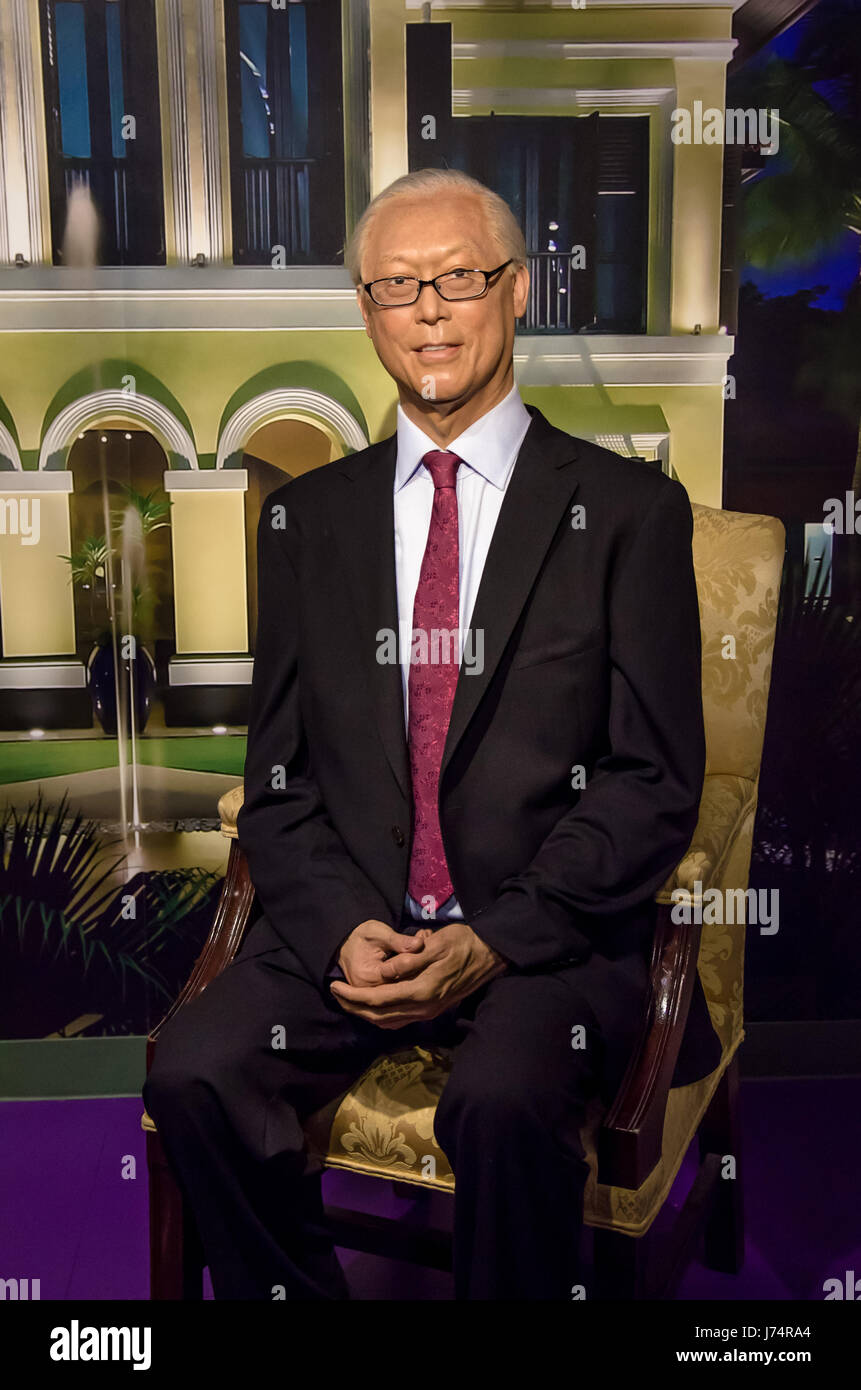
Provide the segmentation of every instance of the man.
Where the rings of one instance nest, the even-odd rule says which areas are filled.
[[[529,280],[523,236],[505,202],[456,171],[424,171],[396,181],[368,207],[346,252],[366,330],[399,392],[397,435],[277,488],[264,503],[258,534],[259,612],[240,835],[262,910],[235,962],[166,1026],[143,1094],[199,1226],[217,1298],[339,1298],[348,1292],[325,1227],[318,1173],[306,1155],[301,1120],[347,1088],[378,1054],[422,1040],[452,1046],[452,1068],[435,1115],[435,1133],[454,1170],[455,1297],[563,1300],[577,1279],[586,1165],[579,1134],[589,1096],[612,1098],[627,1064],[644,1006],[656,891],[685,851],[695,826],[704,770],[699,618],[691,554],[692,513],[683,487],[657,471],[565,434],[522,403],[513,380],[514,321],[526,310]],[[698,981],[676,1085],[713,1070],[720,1053]]]

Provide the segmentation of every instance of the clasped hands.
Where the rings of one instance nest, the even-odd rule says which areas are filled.
[[[453,922],[433,930],[422,927],[415,936],[400,933],[379,920],[368,919],[356,927],[340,948],[338,961],[347,981],[333,981],[329,988],[344,1010],[386,1029],[398,1029],[414,1021],[432,1019],[461,1001],[490,979],[504,972],[509,963],[475,934],[467,923]]]

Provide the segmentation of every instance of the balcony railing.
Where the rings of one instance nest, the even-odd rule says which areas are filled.
[[[586,272],[572,268],[570,252],[529,252],[528,265],[530,273],[530,291],[525,317],[519,321],[520,331],[528,333],[543,332],[555,333],[576,332],[592,320],[592,314],[582,312],[583,296],[575,277],[583,276]]]
[[[284,246],[287,264],[310,260],[313,254],[310,207],[310,171],[314,161],[306,159],[271,159],[264,162],[248,160],[241,163],[244,192],[244,252],[249,260],[270,260],[273,246]]]
[[[115,254],[121,262],[130,252],[127,181],[127,164],[122,158],[67,161],[64,168],[64,182],[67,206],[73,189],[84,187],[89,190],[92,200],[105,222],[110,244],[101,249],[112,261]]]

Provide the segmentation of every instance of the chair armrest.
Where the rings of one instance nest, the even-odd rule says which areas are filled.
[[[698,881],[705,891],[720,879],[722,869],[733,848],[749,810],[757,801],[758,783],[746,777],[729,774],[708,774],[704,780],[696,829],[686,853],[654,898],[659,903],[673,903],[673,890],[683,888],[692,894],[692,900],[696,902],[695,885]]]
[[[228,838],[238,839],[237,821],[238,813],[244,801],[244,783],[239,783],[221,795],[217,803],[218,811],[221,823],[220,832]]]
[[[604,1118],[597,1137],[598,1182],[637,1190],[661,1158],[667,1101],[687,1019],[693,989],[701,929],[697,923],[673,923],[669,904],[659,903],[650,968],[650,987],[637,1041],[615,1100]]]
[[[638,1189],[660,1159],[667,1102],[690,1007],[698,959],[701,928],[696,922],[672,922],[673,890],[686,889],[694,906],[701,900],[701,894],[721,881],[721,873],[757,797],[757,782],[724,773],[706,776],[697,826],[685,856],[656,895],[657,921],[650,967],[650,987],[638,1039],[615,1100],[605,1116],[597,1137],[598,1179],[602,1184]]]
[[[195,962],[188,980],[166,1014],[149,1035],[147,1041],[147,1072],[150,1067],[158,1035],[166,1023],[181,1007],[203,991],[206,987],[232,960],[240,945],[249,921],[255,891],[251,881],[246,856],[237,839],[232,838],[226,872],[212,925],[201,952]]]

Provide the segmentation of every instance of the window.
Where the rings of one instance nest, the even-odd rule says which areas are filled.
[[[40,8],[48,147],[53,263],[61,264],[69,195],[76,186],[87,186],[99,215],[100,234],[95,262],[107,265],[165,265],[164,219],[156,42],[152,0],[42,0]]]
[[[595,329],[624,334],[646,332],[646,272],[648,248],[648,117],[599,117],[596,204],[596,244]]]
[[[234,256],[236,264],[276,265],[279,254],[286,264],[332,264],[340,261],[345,231],[344,202],[343,107],[341,56],[341,17],[339,0],[298,0],[275,9],[267,0],[225,0]]]
[[[526,316],[518,324],[519,332],[595,332],[640,333],[645,331],[648,206],[648,117],[601,117],[596,113],[582,117],[487,116],[452,119],[450,164],[474,175],[505,198],[523,227],[529,255],[531,287]]]

